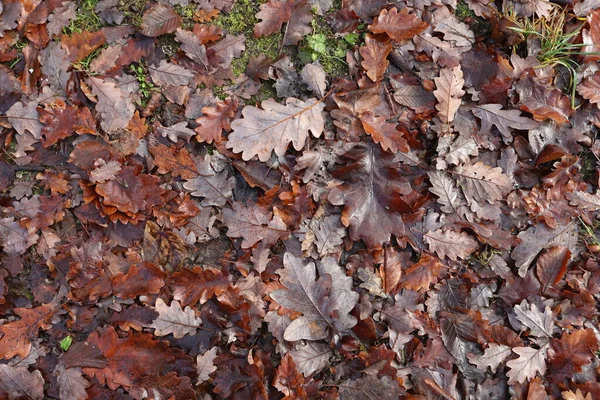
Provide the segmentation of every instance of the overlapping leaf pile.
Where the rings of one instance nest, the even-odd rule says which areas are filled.
[[[231,62],[245,53],[247,37],[210,23],[236,6],[236,0],[173,0],[145,3],[136,26],[127,25],[118,1],[99,0],[94,7],[101,29],[67,33],[79,5],[76,1],[6,0],[0,3],[0,189],[0,315],[0,398],[191,399],[398,399],[600,398],[598,299],[600,295],[598,164],[599,95],[600,3],[596,0],[577,1],[561,11],[580,34],[572,38],[587,54],[577,56],[576,109],[572,109],[567,74],[557,65],[540,65],[536,40],[521,43],[506,17],[547,19],[553,6],[546,0],[493,2],[345,0],[335,7],[327,0],[269,0],[256,6],[252,38],[281,34],[279,58],[252,57],[243,75],[234,75]],[[359,43],[346,54],[348,76],[327,75],[318,62],[303,65],[288,54],[312,31],[315,17],[327,21],[338,38],[355,33]],[[272,87],[277,96],[257,102],[262,85]],[[475,16],[459,21],[455,9],[468,6]],[[195,4],[194,23],[178,11]],[[150,81],[154,90],[143,95]]]

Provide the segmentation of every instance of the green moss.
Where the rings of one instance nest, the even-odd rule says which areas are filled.
[[[348,67],[345,58],[346,51],[352,48],[362,40],[362,37],[354,35],[347,40],[340,40],[336,36],[324,17],[316,15],[312,22],[313,33],[306,36],[299,45],[298,57],[303,64],[306,64],[318,60],[327,74],[333,77],[341,76],[348,73]]]
[[[457,6],[455,12],[456,17],[463,22],[468,19],[475,18],[476,16],[474,12],[468,7],[467,3],[463,0],[459,0],[457,4]]]
[[[70,21],[69,25],[63,28],[63,33],[70,35],[83,32],[94,32],[100,29],[102,22],[99,16],[95,12],[95,7],[99,0],[82,0],[78,5],[75,18]]]
[[[191,30],[195,23],[194,16],[197,10],[197,6],[195,3],[191,3],[186,6],[175,6],[174,8],[177,13],[183,17],[182,29],[187,30]]]
[[[264,3],[266,1],[244,0],[238,0],[234,5],[230,12],[220,14],[212,23],[215,25],[232,34],[238,34],[243,33],[248,36],[252,31],[255,25],[258,21],[255,16],[259,9],[260,4]]]
[[[120,0],[119,4],[118,9],[123,12],[125,18],[123,23],[136,27],[140,27],[141,25],[143,12],[146,7],[148,0]]]
[[[89,68],[91,63],[102,51],[103,50],[109,46],[107,45],[103,45],[93,51],[87,56],[82,60],[74,64],[73,65],[73,66],[76,70],[83,71],[89,74],[90,74]]]

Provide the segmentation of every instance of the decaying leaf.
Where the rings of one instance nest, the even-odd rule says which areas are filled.
[[[191,335],[195,334],[198,328],[202,322],[200,318],[196,317],[196,313],[191,307],[187,306],[183,310],[178,301],[174,300],[169,307],[161,298],[156,299],[155,309],[159,315],[152,323],[150,327],[155,329],[154,334],[157,336],[163,336],[171,334],[176,338],[181,338],[187,334]]]
[[[296,319],[285,329],[284,337],[286,341],[311,340],[322,340],[331,334],[339,335],[356,325],[356,319],[348,314],[358,300],[358,294],[351,290],[351,278],[345,277],[341,269],[333,259],[327,258],[322,261],[317,268],[313,262],[306,264],[300,259],[287,252],[284,256],[284,268],[278,271],[281,282],[287,289],[274,291],[270,295],[279,305],[304,314]],[[320,275],[317,279],[317,269]]]
[[[436,108],[439,112],[439,117],[443,123],[450,124],[454,119],[456,113],[461,104],[461,98],[466,93],[462,90],[464,83],[463,74],[460,66],[452,68],[444,68],[440,70],[440,76],[435,79],[436,89],[433,93],[438,101]]]
[[[269,159],[273,150],[278,157],[283,155],[291,141],[295,150],[300,150],[304,147],[309,131],[316,137],[320,137],[324,127],[324,121],[321,113],[325,105],[314,99],[303,101],[293,98],[287,98],[285,106],[272,100],[266,100],[262,102],[262,109],[251,106],[247,106],[241,111],[244,118],[235,120],[231,125],[232,131],[228,138],[227,147],[238,153],[242,152],[242,158],[247,161],[256,155],[263,162]]]

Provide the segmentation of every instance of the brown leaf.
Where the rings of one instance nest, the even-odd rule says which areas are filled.
[[[184,179],[192,179],[198,175],[198,171],[193,161],[188,152],[185,148],[178,149],[173,146],[166,146],[162,144],[157,144],[159,145],[149,147],[150,152],[154,158],[154,161],[158,167],[158,172],[162,174],[171,173],[172,176],[178,176]]]
[[[439,117],[443,123],[448,124],[452,123],[457,111],[461,104],[461,98],[466,92],[462,90],[464,83],[463,74],[460,66],[452,68],[444,68],[440,70],[440,76],[435,78],[436,88],[437,88],[433,93],[438,101],[436,108],[439,112]]]
[[[366,70],[367,75],[372,81],[377,82],[383,79],[384,74],[389,64],[387,58],[393,47],[390,43],[380,41],[370,33],[365,38],[365,44],[359,50],[360,54],[364,60],[361,63],[362,67]]]
[[[66,50],[68,62],[77,63],[82,60],[106,42],[104,31],[100,30],[95,32],[76,32],[69,36],[67,35],[62,35],[61,42],[61,47]]]
[[[377,34],[381,33],[385,33],[393,40],[400,43],[411,39],[416,35],[422,32],[428,27],[427,23],[423,22],[420,18],[413,14],[409,14],[409,9],[403,8],[399,13],[397,8],[392,8],[388,11],[387,9],[383,9],[380,14],[368,28],[372,32]]]
[[[361,121],[366,133],[370,135],[376,143],[379,143],[384,150],[394,153],[401,151],[405,153],[410,150],[408,143],[404,138],[404,135],[409,133],[404,125],[395,123],[387,122],[385,117],[375,117],[372,113],[368,112],[361,115]],[[398,125],[401,129],[396,129]]]
[[[233,209],[225,208],[222,211],[225,225],[228,227],[227,236],[236,238],[243,237],[242,248],[249,248],[261,240],[264,245],[272,245],[280,239],[287,237],[289,233],[285,224],[279,216],[272,216],[272,212],[267,212],[255,204],[250,202],[245,206],[239,202],[233,202]]]
[[[54,373],[57,377],[57,381],[59,386],[60,399],[84,400],[88,399],[88,394],[86,390],[91,384],[88,380],[84,378],[81,368],[73,368],[65,369],[64,365],[60,364],[55,368]]]
[[[582,82],[578,85],[577,90],[580,95],[584,98],[592,103],[600,105],[600,71],[596,71],[594,74],[588,77]]]
[[[522,383],[531,380],[538,372],[542,377],[546,372],[546,364],[545,360],[547,351],[549,347],[547,344],[538,349],[530,347],[517,347],[513,348],[513,351],[520,356],[516,359],[508,361],[506,364],[510,370],[506,375],[509,379],[508,382],[511,386],[516,383]]]
[[[301,400],[308,399],[307,394],[303,386],[304,384],[304,378],[297,370],[293,359],[290,353],[286,353],[281,362],[277,371],[277,373],[274,379],[273,386],[278,390],[285,395],[284,399],[297,399]]]
[[[449,230],[445,231],[445,232],[440,229],[434,231],[429,231],[424,236],[424,241],[429,245],[430,251],[434,252],[441,258],[447,257],[455,262],[458,259],[464,259],[468,257],[479,247],[477,241],[467,234],[463,232],[457,232]]]
[[[431,284],[435,284],[441,271],[445,266],[441,264],[438,258],[425,254],[414,264],[404,271],[404,275],[401,282],[401,286],[406,289],[417,291],[424,290],[422,289],[428,290]]]
[[[174,300],[169,307],[161,298],[157,298],[155,305],[155,309],[159,314],[149,327],[155,329],[154,334],[157,336],[165,336],[171,333],[174,338],[182,338],[187,334],[194,335],[202,322],[202,320],[196,316],[196,312],[192,308],[188,306],[182,309],[178,301]]]
[[[304,314],[294,320],[285,330],[284,337],[286,341],[311,340],[318,340],[326,338],[330,333],[339,335],[356,325],[356,319],[348,314],[359,299],[358,293],[352,291],[352,279],[346,276],[342,270],[332,258],[325,258],[319,265],[319,279],[316,278],[316,268],[314,263],[305,264],[301,259],[294,256],[290,253],[285,253],[283,262],[284,268],[279,270],[280,281],[287,289],[274,291],[270,295],[273,300],[284,307]]]
[[[198,379],[196,383],[198,385],[210,379],[210,374],[216,371],[218,369],[214,364],[214,360],[217,355],[218,348],[216,346],[208,350],[203,354],[197,356],[196,363],[197,367]]]
[[[219,271],[209,268],[194,267],[193,269],[184,268],[172,275],[170,279],[170,286],[173,291],[173,299],[179,301],[185,306],[193,306],[198,303],[203,304],[207,302],[211,297],[220,295],[226,291],[229,285],[227,278]]]
[[[143,14],[140,30],[142,34],[152,37],[157,37],[165,34],[174,32],[183,22],[183,18],[170,7],[162,4],[157,4]]]
[[[340,384],[340,394],[341,398],[349,400],[378,399],[394,399],[401,398],[404,391],[401,388],[398,380],[385,376],[381,378],[377,377],[377,375],[369,375],[356,380],[345,381]]]
[[[324,127],[324,120],[322,114],[325,105],[314,98],[303,101],[293,98],[287,98],[285,106],[269,99],[262,102],[262,109],[252,106],[246,106],[242,111],[243,118],[233,121],[231,125],[233,131],[229,134],[226,146],[237,153],[242,152],[242,159],[246,161],[257,155],[260,161],[266,162],[271,156],[273,150],[278,157],[284,155],[290,142],[292,142],[294,149],[298,151],[303,148],[308,138],[309,131],[316,137],[320,137]]]
[[[102,118],[100,125],[106,132],[111,133],[117,130],[126,128],[134,115],[135,107],[129,95],[113,80],[108,78],[104,79],[96,77],[90,77],[89,80],[92,91],[98,98],[96,105],[96,111],[101,114]]]
[[[542,121],[546,119],[551,119],[559,124],[563,124],[567,123],[573,111],[571,107],[569,98],[562,93],[562,91],[555,87],[549,87],[549,85],[544,85],[532,70],[528,70],[516,85],[516,90],[519,95],[520,109],[531,113],[535,121]]]
[[[136,385],[136,381],[144,377],[165,375],[173,371],[185,376],[195,370],[191,357],[183,355],[181,351],[170,348],[168,342],[155,340],[151,334],[134,332],[123,338],[118,337],[113,327],[109,327],[101,334],[94,332],[88,338],[88,342],[97,346],[108,360],[109,364],[103,368],[84,368],[82,372],[91,377],[95,377],[102,384],[106,384],[110,389],[115,390],[120,386],[126,389],[130,389]]]
[[[550,374],[554,382],[558,383],[570,378],[575,374],[582,371],[582,367],[591,363],[598,348],[598,341],[592,329],[587,328],[576,330],[571,333],[564,333],[560,339],[554,337],[551,341],[552,354],[549,358],[550,370]]]
[[[294,0],[270,0],[267,2],[260,5],[260,11],[256,14],[256,18],[262,21],[255,25],[253,32],[254,37],[266,36],[280,31],[283,24],[289,21],[292,13],[295,7]]]
[[[223,130],[228,131],[231,129],[230,120],[235,114],[237,110],[238,104],[237,100],[226,99],[222,101],[217,101],[216,104],[202,108],[202,115],[195,120],[198,125],[194,130],[196,133],[196,138],[198,142],[219,143],[222,141],[222,134]]]
[[[26,366],[17,366],[15,367],[4,364],[0,364],[0,388],[4,393],[8,395],[7,399],[19,399],[24,398],[36,400],[40,400],[44,399],[44,380],[40,371],[36,369],[31,373]]]
[[[549,288],[558,289],[554,287],[562,280],[567,270],[568,263],[571,257],[571,253],[569,249],[561,246],[557,246],[550,249],[545,252],[538,258],[536,268],[536,274],[542,285],[542,291],[545,292]]]
[[[346,166],[341,166],[333,172],[334,177],[344,181],[343,185],[333,188],[329,194],[328,198],[331,203],[337,205],[344,205],[344,210],[342,214],[342,221],[344,225],[350,228],[350,235],[353,240],[363,240],[369,248],[379,248],[385,243],[390,241],[392,234],[400,238],[404,233],[404,224],[400,215],[403,205],[402,196],[411,192],[410,184],[402,175],[398,169],[398,164],[393,161],[393,156],[381,150],[379,146],[369,145],[358,145],[342,156],[347,162]]]
[[[111,279],[115,294],[123,299],[133,299],[139,296],[147,294],[157,294],[165,284],[166,273],[150,262],[145,262],[139,265],[132,265],[126,274],[119,274]]]
[[[6,323],[0,327],[0,332],[2,335],[0,338],[0,358],[9,359],[15,356],[23,358],[27,357],[31,349],[31,343],[38,335],[39,328],[46,329],[52,327],[49,320],[55,308],[55,304],[49,303],[41,306],[30,309],[22,308],[16,308],[13,310],[21,319],[17,321]]]

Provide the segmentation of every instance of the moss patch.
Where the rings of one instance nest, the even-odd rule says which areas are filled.
[[[142,16],[147,4],[148,0],[120,0],[119,4],[118,9],[123,12],[125,18],[124,23],[136,27],[140,27],[142,20]]]
[[[94,32],[98,30],[102,27],[102,22],[100,18],[96,13],[95,10],[98,0],[84,0],[79,3],[76,12],[76,17],[70,21],[69,25],[62,29],[64,34],[71,35],[74,33],[87,32]]]

